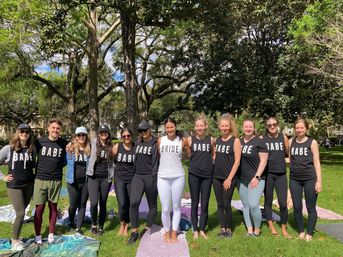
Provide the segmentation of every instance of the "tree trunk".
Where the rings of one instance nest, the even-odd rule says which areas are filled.
[[[138,97],[138,87],[136,78],[135,55],[135,44],[136,22],[136,13],[129,11],[122,11],[120,15],[121,15],[122,40],[123,44],[123,57],[124,65],[125,85],[127,117],[127,126],[131,129],[136,133],[139,120]]]
[[[89,48],[88,61],[88,81],[89,103],[89,126],[92,137],[96,134],[96,131],[99,124],[98,96],[98,79],[97,75],[98,67],[98,52],[97,29],[97,16],[96,11],[94,6],[90,11],[90,17],[91,21],[89,23],[91,28],[88,29]]]

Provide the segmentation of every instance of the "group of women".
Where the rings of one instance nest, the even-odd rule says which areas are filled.
[[[265,215],[272,235],[279,236],[272,222],[272,209],[273,191],[276,190],[280,208],[282,236],[289,238],[286,227],[288,218],[287,200],[288,182],[286,174],[286,156],[290,161],[290,174],[289,185],[293,203],[295,220],[300,239],[311,240],[317,219],[316,206],[317,195],[322,190],[318,143],[306,134],[309,127],[306,119],[298,118],[294,124],[295,137],[290,140],[280,132],[277,117],[266,118],[266,133],[260,137],[256,135],[254,122],[249,119],[244,120],[242,128],[244,134],[240,139],[234,119],[231,114],[223,114],[218,121],[218,128],[221,135],[216,139],[207,134],[208,123],[204,114],[195,119],[194,134],[189,137],[183,137],[178,131],[174,118],[168,118],[164,123],[165,135],[156,139],[152,134],[149,123],[143,120],[138,126],[139,138],[135,141],[131,130],[126,128],[121,131],[121,143],[112,144],[110,130],[106,125],[101,125],[98,129],[96,138],[90,138],[85,127],[78,127],[72,140],[66,147],[67,170],[66,177],[70,202],[69,213],[70,227],[80,234],[88,197],[92,221],[91,234],[101,235],[104,231],[108,193],[114,178],[120,222],[119,235],[128,235],[128,228],[131,223],[131,234],[127,244],[132,244],[150,228],[154,222],[157,212],[157,198],[159,194],[162,208],[161,215],[164,231],[165,242],[176,242],[181,215],[181,200],[185,184],[185,173],[182,163],[183,155],[190,158],[188,181],[191,199],[191,218],[194,240],[199,237],[208,238],[205,232],[208,218],[208,208],[212,185],[217,203],[220,228],[219,237],[231,238],[234,230],[231,206],[231,200],[236,186],[243,205],[243,215],[247,231],[246,236],[255,237],[260,236],[262,216],[259,204],[263,192],[265,196]],[[20,124],[9,145],[0,150],[0,162],[8,161],[9,173],[3,180],[7,182],[8,193],[17,215],[13,228],[12,245],[15,249],[20,242],[19,237],[24,211],[30,200],[34,177],[33,172],[35,156],[35,146],[33,142],[31,128],[26,124]],[[145,227],[139,234],[139,205],[145,192],[149,208]],[[305,234],[302,210],[302,196],[304,192],[308,213],[307,229]],[[22,160],[17,164],[13,160]],[[198,220],[200,203],[200,219]]]

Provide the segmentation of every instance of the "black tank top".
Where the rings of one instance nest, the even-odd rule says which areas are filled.
[[[263,141],[259,137],[255,136],[255,137],[245,143],[244,139],[243,138],[241,139],[242,151],[241,161],[240,168],[240,172],[241,182],[246,186],[248,186],[251,180],[255,177],[260,161],[259,153],[262,152],[268,152],[268,151]],[[266,178],[265,173],[264,171],[261,176],[261,180]]]
[[[279,133],[277,137],[275,138],[268,136],[267,134],[263,135],[263,140],[268,150],[268,160],[267,165],[265,171],[267,173],[273,173],[282,174],[286,173],[286,169],[285,154],[286,154],[285,149],[284,135],[280,133]]]
[[[115,158],[116,164],[115,172],[115,176],[122,180],[126,182],[130,182],[132,179],[134,173],[133,170],[135,154],[135,149],[132,143],[131,148],[130,150],[126,150],[124,147],[123,143],[118,144],[118,150]]]
[[[196,136],[192,136],[191,152],[189,172],[190,173],[197,176],[201,177],[206,178],[212,177],[213,171],[212,146],[211,148],[211,137],[207,136],[203,139],[201,140],[196,138]]]
[[[107,178],[108,176],[108,169],[109,161],[113,161],[111,160],[109,160],[109,153],[107,147],[103,146],[104,147],[99,147],[99,156],[98,156],[94,166],[94,176],[97,178]]]
[[[33,175],[34,161],[33,155],[32,153],[28,153],[28,148],[24,148],[20,150],[15,152],[12,148],[11,150],[10,159],[8,163],[8,173],[13,175],[13,179],[11,182],[7,182],[7,187],[10,188],[20,188],[26,185],[31,184],[34,182],[34,173]]]
[[[152,139],[147,142],[142,141],[144,140],[138,140],[136,144],[135,153],[134,172],[141,175],[151,175],[155,176],[157,175],[158,167],[158,159],[157,144],[157,140],[154,138],[150,138]]]
[[[290,178],[294,180],[304,181],[307,180],[314,179],[317,177],[313,161],[313,155],[311,150],[311,146],[313,139],[309,137],[305,142],[301,143],[296,142],[296,137],[292,141],[290,149]]]
[[[220,179],[226,179],[229,175],[233,166],[235,161],[234,150],[234,143],[236,138],[232,136],[229,140],[225,141],[223,141],[221,137],[216,140],[215,146],[216,150],[216,157],[214,161],[214,177]]]

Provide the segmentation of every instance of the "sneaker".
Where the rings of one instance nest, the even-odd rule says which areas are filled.
[[[55,242],[54,235],[53,233],[49,233],[48,238],[48,244],[53,244]]]
[[[97,227],[92,227],[90,232],[92,233],[90,234],[97,235],[98,235],[98,231]]]
[[[224,235],[224,237],[228,239],[232,238],[233,234],[231,231],[226,231]]]
[[[71,232],[75,230],[76,228],[75,224],[69,224],[68,227],[68,232]]]
[[[149,228],[145,227],[139,234],[139,238],[142,238],[146,231],[148,231]]]
[[[38,245],[42,245],[42,238],[40,234],[39,236],[35,236],[35,243]]]
[[[218,233],[218,237],[225,237],[226,232],[222,230]]]
[[[100,237],[104,232],[104,229],[103,228],[99,228],[97,232],[97,233]]]
[[[80,228],[76,228],[75,233],[75,235],[83,235],[83,233],[81,229]]]
[[[25,248],[24,247],[23,241],[22,243],[20,240],[18,240],[14,243],[12,243],[12,245],[11,250],[14,251],[21,251]]]
[[[134,244],[137,240],[139,236],[138,232],[132,232],[130,237],[128,241],[128,245]]]

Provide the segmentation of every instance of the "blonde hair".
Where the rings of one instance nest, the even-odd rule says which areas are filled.
[[[76,135],[75,135],[72,141],[70,148],[68,149],[68,153],[74,153],[76,157],[80,155],[80,145],[78,141],[76,139]],[[91,148],[89,140],[89,136],[87,134],[86,138],[86,142],[85,140],[86,147],[84,149],[84,155],[85,153],[88,157],[89,156],[91,152]]]
[[[208,120],[205,114],[203,113],[202,113],[195,119],[195,123],[199,120],[203,121],[206,126],[208,126]]]
[[[233,115],[229,114],[231,113],[228,113],[221,115],[219,119],[218,120],[218,128],[219,126],[221,121],[224,120],[228,121],[230,125],[230,129],[229,130],[231,135],[235,136],[233,137],[238,137],[238,132],[235,120],[234,119]]]

